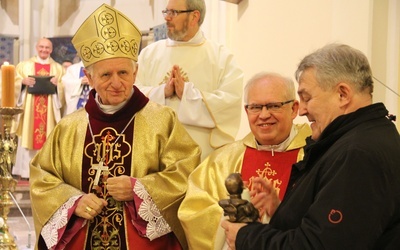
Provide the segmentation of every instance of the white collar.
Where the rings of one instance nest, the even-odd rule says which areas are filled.
[[[260,145],[256,140],[256,144],[257,150],[262,151],[272,151],[272,156],[274,156],[274,152],[282,152],[286,151],[287,148],[293,139],[297,134],[298,131],[294,125],[293,124],[289,135],[284,141],[279,144],[275,145]]]
[[[121,109],[128,101],[132,96],[134,91],[134,89],[132,89],[132,92],[129,98],[125,101],[117,105],[110,105],[102,104],[100,101],[98,93],[96,93],[95,98],[95,100],[99,107],[104,113],[109,114],[113,114]]]
[[[50,62],[49,58],[43,59],[42,59],[38,56],[36,56],[36,60],[41,64],[49,64],[49,60]]]

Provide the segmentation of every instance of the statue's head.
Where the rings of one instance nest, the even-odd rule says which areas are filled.
[[[242,193],[244,186],[240,173],[233,173],[229,175],[225,181],[225,185],[230,195],[239,195]]]

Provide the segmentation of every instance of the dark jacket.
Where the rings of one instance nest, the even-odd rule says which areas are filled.
[[[309,141],[305,149],[306,153],[303,160],[293,166],[290,185],[285,197],[272,218],[269,225],[255,223],[242,228],[237,236],[235,249],[400,249],[400,136],[394,124],[387,118],[388,112],[382,103],[377,103],[360,109],[355,112],[336,118],[323,132],[318,141],[314,142]]]

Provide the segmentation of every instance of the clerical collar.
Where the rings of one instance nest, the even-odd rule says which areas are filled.
[[[203,32],[199,29],[198,31],[193,38],[188,41],[176,41],[169,38],[167,38],[167,46],[171,46],[188,45],[199,45],[205,42],[205,38]]]
[[[38,56],[36,56],[36,59],[38,63],[43,64],[49,64],[49,58],[43,59],[42,59]]]
[[[131,94],[129,98],[123,102],[117,105],[110,105],[102,104],[99,97],[98,93],[96,93],[95,98],[95,100],[97,104],[102,111],[107,114],[113,114],[121,109],[127,103],[130,98],[132,98],[133,92],[134,94],[134,90],[133,88]]]
[[[272,156],[274,156],[274,152],[284,152],[287,148],[293,139],[297,134],[298,131],[294,125],[292,125],[291,131],[287,139],[282,142],[282,143],[275,145],[260,145],[256,140],[256,144],[257,150],[262,151],[270,151],[272,152]]]

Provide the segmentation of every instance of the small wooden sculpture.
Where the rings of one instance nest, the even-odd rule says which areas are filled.
[[[244,188],[244,185],[240,173],[232,173],[226,178],[225,185],[229,194],[229,199],[224,199],[219,201],[219,205],[224,209],[224,215],[230,217],[227,219],[231,222],[237,222],[246,223],[255,222],[259,218],[259,214],[258,210],[254,207],[252,203],[248,201],[241,198],[242,193]]]

